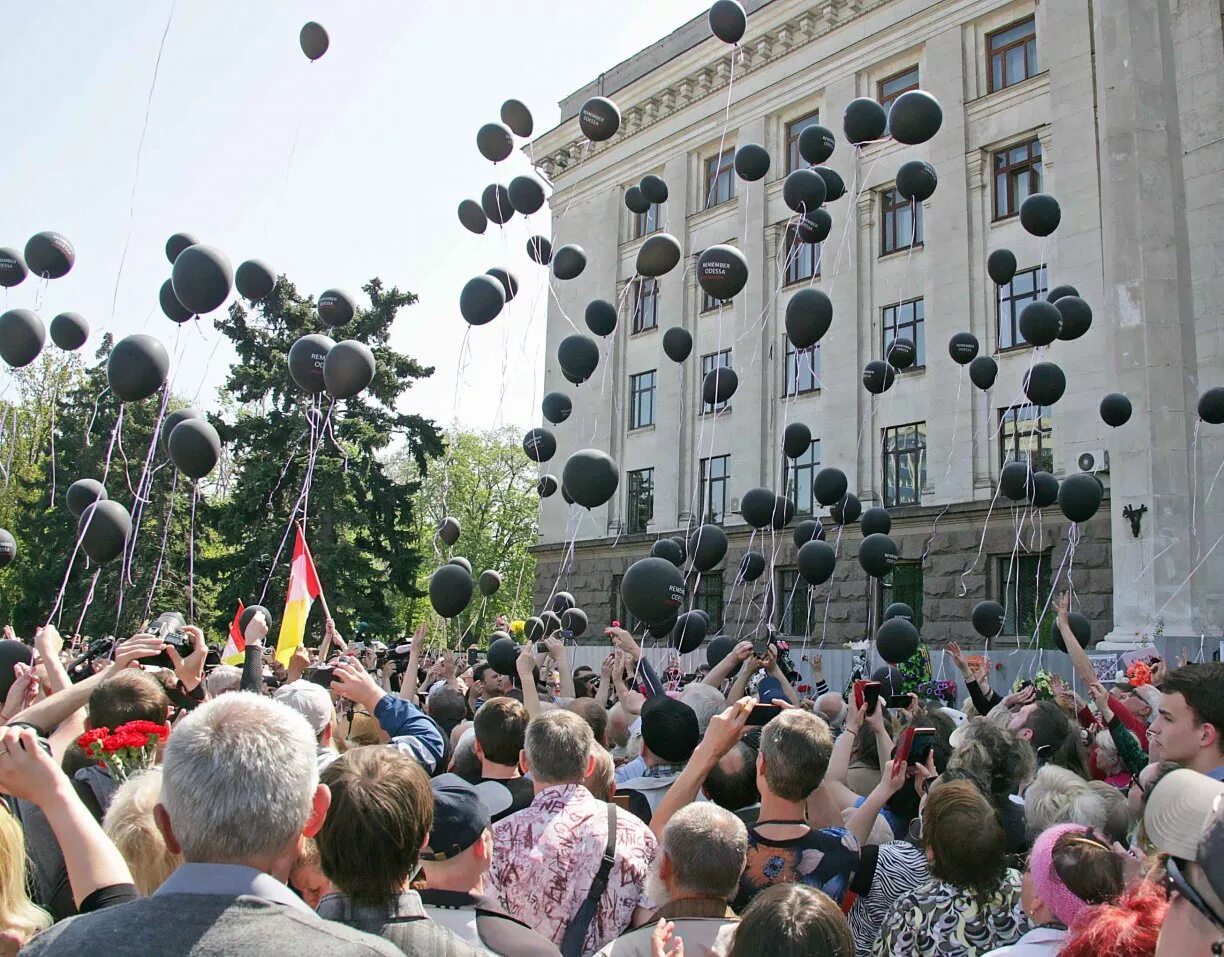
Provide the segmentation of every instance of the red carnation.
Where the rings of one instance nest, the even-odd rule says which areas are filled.
[[[78,737],[77,744],[80,748],[88,754],[93,743],[102,741],[110,733],[109,729],[103,727],[93,729],[85,732]]]

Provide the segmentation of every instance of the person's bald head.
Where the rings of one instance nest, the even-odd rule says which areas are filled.
[[[816,701],[816,712],[827,721],[832,727],[840,727],[844,722],[848,708],[845,699],[837,692],[831,691],[819,696]]]

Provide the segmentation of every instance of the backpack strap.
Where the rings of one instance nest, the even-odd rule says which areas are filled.
[[[563,957],[581,957],[585,936],[598,908],[599,903],[607,887],[612,868],[615,862],[616,842],[616,806],[608,802],[608,836],[604,854],[598,870],[594,877],[586,898],[577,912],[567,926],[560,948]]]

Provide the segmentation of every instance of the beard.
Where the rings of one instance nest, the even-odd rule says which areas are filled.
[[[667,889],[659,874],[659,867],[662,856],[661,852],[656,855],[649,868],[645,882],[645,891],[648,898],[653,902],[656,907],[661,907],[666,904],[669,898]]]

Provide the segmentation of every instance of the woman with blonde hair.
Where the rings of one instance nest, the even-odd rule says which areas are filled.
[[[151,896],[170,874],[174,872],[182,862],[182,855],[170,851],[154,821],[153,810],[159,799],[162,776],[160,768],[153,768],[134,776],[118,788],[103,819],[103,829],[127,862],[140,896]]]
[[[25,849],[23,830],[9,810],[7,804],[0,802],[0,955],[16,954],[28,939],[51,925],[51,917],[29,899],[27,889],[28,864]]]

